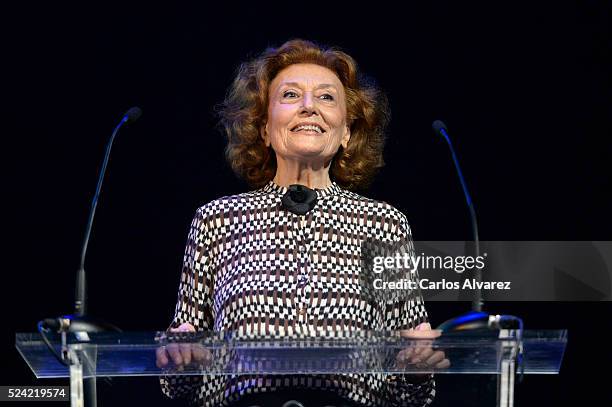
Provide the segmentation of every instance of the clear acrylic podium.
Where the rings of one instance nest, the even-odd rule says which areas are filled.
[[[512,330],[495,331],[470,331],[445,334],[434,340],[419,340],[402,337],[399,332],[383,332],[361,331],[334,333],[314,332],[290,336],[242,337],[234,333],[221,333],[217,332],[193,333],[141,332],[87,334],[78,338],[68,333],[63,349],[74,363],[69,367],[62,365],[43,342],[39,333],[16,333],[16,347],[37,378],[55,378],[70,377],[72,407],[84,406],[83,379],[100,377],[177,375],[306,374],[386,373],[390,374],[417,373],[452,374],[486,374],[497,375],[497,406],[512,407],[514,400],[514,378],[520,374],[558,374],[567,342],[567,330],[524,330],[521,338],[518,331]],[[189,344],[207,350],[212,357],[209,361],[191,364],[182,368],[168,367],[161,369],[156,366],[156,350],[161,346],[172,346],[176,343]],[[397,356],[400,350],[425,346],[444,351],[451,364],[447,369],[439,370],[412,364],[398,363]],[[62,352],[62,342],[59,334],[48,338],[58,352]]]

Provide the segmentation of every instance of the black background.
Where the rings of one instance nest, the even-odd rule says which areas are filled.
[[[2,385],[65,383],[65,381],[37,381],[14,349],[14,333],[33,331],[39,318],[71,313],[80,243],[104,148],[113,127],[128,108],[136,104],[145,111],[139,122],[123,130],[116,141],[96,219],[87,264],[90,288],[89,313],[116,323],[125,330],[165,330],[173,314],[183,248],[189,223],[197,207],[220,196],[242,192],[248,187],[235,178],[223,159],[224,139],[215,128],[214,105],[221,101],[240,62],[296,36],[342,47],[357,59],[362,70],[377,80],[389,95],[393,115],[385,156],[387,165],[366,195],[389,202],[408,215],[415,240],[469,239],[470,229],[466,207],[447,146],[430,131],[431,121],[440,118],[447,122],[477,209],[482,240],[611,240],[610,157],[612,151],[610,117],[610,4],[604,1],[518,2],[431,2],[398,6],[374,2],[367,5],[307,2],[251,5],[187,2],[163,6],[150,4],[38,4],[28,1],[1,12],[4,113],[2,158],[3,200],[3,344]],[[611,303],[490,303],[488,310],[523,315],[528,328],[569,328],[570,341],[560,376],[527,377],[517,391],[517,405],[561,405],[570,400],[603,404],[611,395],[602,385],[611,360],[608,345]],[[114,386],[100,385],[101,404],[166,403],[152,379],[114,379]],[[467,309],[468,304],[428,304],[433,325]],[[455,382],[441,377],[438,403],[458,402],[449,390]]]

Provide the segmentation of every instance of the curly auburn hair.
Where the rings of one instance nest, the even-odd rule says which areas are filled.
[[[276,157],[272,148],[265,145],[260,133],[267,119],[269,85],[279,72],[292,64],[311,63],[328,68],[337,75],[345,90],[347,110],[347,121],[352,135],[345,150],[341,145],[332,162],[330,169],[330,178],[344,188],[351,190],[365,189],[369,185],[378,169],[384,166],[383,151],[385,140],[385,132],[390,116],[387,98],[371,79],[359,74],[355,60],[347,54],[334,47],[328,48],[306,40],[293,39],[276,48],[268,48],[258,57],[241,65],[224,101],[219,106],[220,125],[227,137],[226,157],[233,171],[253,187],[261,187],[274,178],[276,171]]]

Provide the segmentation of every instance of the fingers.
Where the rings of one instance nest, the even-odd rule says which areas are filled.
[[[425,360],[431,356],[434,352],[430,344],[431,343],[419,346],[417,343],[414,353],[415,358],[421,361]]]
[[[450,367],[451,365],[450,361],[447,359],[445,359],[435,365],[435,368],[438,369],[446,369]]]
[[[166,346],[166,350],[168,353],[172,362],[176,365],[179,366],[183,364],[183,358],[181,355],[180,348],[179,350],[179,345],[175,343],[171,343]]]
[[[414,355],[414,348],[412,347],[408,347],[410,348],[406,348],[399,351],[397,357],[398,361],[405,362],[403,361],[408,361],[412,359]]]
[[[413,345],[408,348],[400,351],[397,360],[403,364],[421,364],[434,355],[434,350],[431,348],[433,339],[437,338],[442,335],[440,330],[432,330],[429,323],[425,322],[420,324],[414,329],[400,330],[400,335],[405,338],[416,339]]]
[[[179,351],[184,365],[186,365],[190,364],[192,359],[191,354],[191,344],[189,343],[180,343],[179,346]]]
[[[176,367],[182,370],[182,368],[192,363],[209,364],[212,360],[212,355],[210,351],[199,344],[170,344],[156,349],[156,366],[159,368],[166,368],[171,362]]]
[[[201,363],[206,359],[204,349],[200,346],[202,345],[195,344],[192,348],[192,356],[194,361],[200,363]]]
[[[183,370],[183,367],[192,363],[192,361],[201,362],[211,358],[210,353],[199,344],[183,343],[171,343],[156,349],[156,364],[159,369],[167,366],[171,361],[179,370]],[[170,332],[196,332],[195,327],[189,323],[183,323],[178,327],[169,329]]]
[[[406,367],[410,362],[413,356],[414,350],[413,348],[406,348],[401,350],[400,350],[396,356],[396,365],[397,367],[402,369]]]
[[[449,359],[447,359],[443,351],[435,351],[426,359],[421,363],[428,366],[438,369],[445,369],[451,366]]]
[[[424,363],[430,366],[434,366],[438,363],[445,359],[445,356],[444,352],[440,351],[435,351],[435,352],[432,350],[430,355],[428,356],[423,357],[423,359],[422,359]]]
[[[188,349],[184,348],[184,344],[168,344],[170,345],[163,346],[156,349],[156,366],[159,368],[163,368],[168,366],[171,361],[176,367],[181,367],[187,365],[191,362],[191,353]]]
[[[210,351],[209,350],[204,348],[201,344],[194,344],[192,347],[192,356],[194,360],[198,363],[204,363],[208,364],[212,359],[212,355]]]
[[[446,357],[444,351],[432,351],[428,356],[423,358],[417,357],[414,361],[417,368],[428,369],[434,368],[437,369],[445,369],[450,367],[450,361]]]
[[[192,359],[191,354],[191,345],[187,343],[178,343],[178,353],[176,347],[172,347],[172,351],[171,355],[173,359],[177,365],[183,364],[187,365],[190,364]],[[189,323],[183,323],[177,328],[171,328],[170,331],[173,332],[196,332],[195,328]]]
[[[165,347],[160,347],[156,349],[156,365],[158,368],[162,368],[166,366],[169,362]]]
[[[450,367],[450,362],[446,357],[444,352],[439,350],[435,350],[429,346],[425,346],[418,349],[412,347],[401,350],[398,354],[396,363],[399,368],[405,368],[411,365],[418,369],[445,369]]]

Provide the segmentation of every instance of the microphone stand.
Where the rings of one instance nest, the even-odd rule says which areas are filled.
[[[106,332],[110,331],[117,332],[123,332],[114,325],[97,318],[86,315],[87,305],[87,298],[85,264],[86,255],[96,209],[112,147],[115,138],[121,128],[124,124],[133,122],[139,118],[142,112],[138,107],[132,107],[123,117],[115,128],[107,145],[101,170],[99,175],[96,190],[92,202],[86,226],[85,233],[81,250],[80,263],[77,273],[76,284],[75,307],[74,314],[62,316],[57,318],[48,318],[38,322],[38,329],[44,342],[60,363],[68,367],[72,365],[92,362],[87,360],[73,360],[73,356],[69,352],[67,344],[67,334],[72,332],[79,342],[86,342],[90,341],[88,333]],[[97,403],[96,388],[96,377],[83,378],[83,394],[86,406],[96,407]],[[61,353],[57,352],[47,337],[47,333],[53,330],[61,335]],[[84,359],[89,359],[83,352]],[[71,393],[74,391],[71,385]]]
[[[522,319],[511,315],[490,315],[482,311],[483,306],[482,291],[478,284],[476,284],[472,301],[471,311],[457,317],[449,319],[437,327],[444,332],[478,329],[518,329],[519,338],[522,338],[523,324]],[[439,120],[435,120],[432,125],[434,132],[441,135],[448,144],[470,213],[473,238],[476,257],[480,256],[480,246],[477,220],[474,205],[468,190],[454,149],[445,124]],[[481,270],[477,268],[474,274],[474,278],[479,284],[482,280],[482,275]]]
[[[454,163],[463,191],[470,214],[472,232],[474,244],[474,249],[476,257],[480,257],[480,247],[476,212],[464,178],[454,149],[450,137],[448,136],[447,129],[444,123],[437,119],[432,126],[435,132],[443,136],[447,143],[451,152]],[[476,284],[472,301],[471,312],[482,312],[483,303],[482,294],[480,286]],[[477,268],[474,273],[474,280],[479,283],[482,281],[482,274],[481,270]]]

